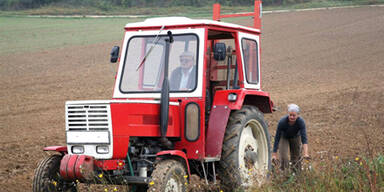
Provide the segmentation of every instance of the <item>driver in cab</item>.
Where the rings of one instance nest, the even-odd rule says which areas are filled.
[[[195,81],[196,68],[195,63],[194,54],[191,52],[186,51],[181,54],[179,58],[180,58],[180,66],[178,67],[172,72],[170,80],[170,86],[171,90],[191,90],[194,88],[196,80]]]

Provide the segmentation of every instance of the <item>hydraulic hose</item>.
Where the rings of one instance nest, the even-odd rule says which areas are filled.
[[[127,155],[127,161],[129,168],[129,169],[131,176],[134,176],[133,167],[130,159],[129,152],[128,150]],[[135,192],[136,190],[136,186],[134,186],[136,185],[132,186],[132,192]]]

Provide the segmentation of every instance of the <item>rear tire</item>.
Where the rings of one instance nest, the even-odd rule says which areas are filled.
[[[186,173],[185,168],[181,162],[171,159],[166,159],[168,160],[163,160],[158,163],[157,164],[152,174],[152,181],[149,185],[149,187],[148,192],[185,192],[186,190],[186,185],[187,181],[185,175],[186,177]]]
[[[226,130],[223,143],[222,154],[220,164],[221,169],[219,169],[220,173],[221,181],[224,185],[226,187],[230,189],[235,189],[239,187],[246,188],[256,184],[260,184],[264,182],[267,177],[267,174],[271,167],[270,138],[267,125],[264,120],[263,113],[253,106],[245,106],[240,110],[236,111],[231,114]]]
[[[33,192],[77,192],[77,187],[75,182],[70,182],[64,181],[60,175],[59,169],[62,156],[56,154],[42,160],[35,171],[35,174],[33,180]]]

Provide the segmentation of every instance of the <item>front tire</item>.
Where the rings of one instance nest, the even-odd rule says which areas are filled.
[[[42,160],[35,171],[35,174],[33,180],[33,192],[77,192],[76,182],[68,182],[64,181],[60,175],[60,174],[59,170],[62,157],[61,155],[54,154],[56,155],[51,155],[51,156]]]
[[[185,168],[181,162],[171,159],[166,159],[168,160],[163,160],[158,163],[157,164],[152,174],[152,181],[149,185],[149,187],[148,192],[156,192],[160,191],[163,192],[185,192],[186,190],[186,185],[187,181],[185,175],[186,177],[186,173]]]
[[[229,188],[236,188],[240,187],[243,188],[250,187],[253,185],[263,183],[267,177],[267,174],[271,167],[270,138],[267,125],[264,120],[263,113],[253,106],[244,106],[241,110],[236,111],[231,114],[225,133],[220,164],[221,167],[220,172],[222,183]]]

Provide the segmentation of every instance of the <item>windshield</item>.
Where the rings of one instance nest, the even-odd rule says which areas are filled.
[[[122,93],[133,92],[160,92],[164,75],[165,53],[165,39],[169,36],[159,36],[157,40],[155,35],[153,36],[134,36],[128,41],[127,50],[124,63],[120,85],[120,89]],[[197,70],[197,57],[198,37],[193,34],[185,34],[181,35],[174,35],[174,42],[170,44],[169,65],[169,76],[170,92],[191,92],[196,88]]]

